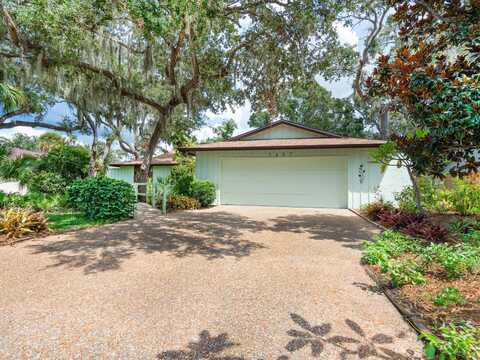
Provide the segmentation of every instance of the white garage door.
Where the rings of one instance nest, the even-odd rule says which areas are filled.
[[[347,170],[346,159],[341,157],[305,157],[303,158],[238,158],[222,159],[221,164],[220,198],[221,204],[246,205],[284,206],[295,207],[314,207],[347,208]]]

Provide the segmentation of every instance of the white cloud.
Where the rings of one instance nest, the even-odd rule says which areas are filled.
[[[359,41],[359,37],[351,27],[347,27],[346,25],[339,21],[334,22],[334,27],[336,31],[340,41],[341,42],[348,45],[354,46],[358,46]]]
[[[43,129],[20,126],[21,127],[17,127],[10,129],[1,130],[0,132],[0,136],[2,137],[11,138],[17,133],[21,133],[30,136],[39,136],[46,132],[48,130]]]

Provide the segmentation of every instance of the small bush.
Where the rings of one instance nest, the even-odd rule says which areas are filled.
[[[480,184],[470,184],[464,181],[459,179],[454,179],[453,186],[449,194],[449,198],[455,211],[463,215],[480,215]]]
[[[392,212],[394,209],[392,204],[383,202],[381,201],[377,201],[366,205],[362,207],[361,212],[363,214],[368,218],[372,220],[373,221],[377,221],[379,220],[379,216],[381,213],[388,212]]]
[[[33,173],[27,183],[30,191],[51,194],[61,194],[65,193],[67,184],[64,178],[58,174],[44,171],[39,171],[41,172]]]
[[[432,333],[426,332],[422,333],[420,337],[422,339],[426,342],[425,349],[425,355],[428,360],[439,359],[461,359],[472,360],[480,358],[480,328],[474,326],[470,324],[466,323],[464,324],[448,324],[450,325],[440,327],[438,336]]]
[[[408,252],[415,252],[418,246],[417,242],[409,237],[398,232],[392,231],[386,231],[380,235],[375,236],[374,241],[365,241],[363,244],[363,254],[362,261],[368,264],[385,266],[390,259],[396,258]]]
[[[0,233],[6,235],[7,238],[19,238],[34,233],[39,233],[48,229],[47,221],[41,213],[35,212],[29,209],[8,209],[6,210],[0,211]]]
[[[480,231],[480,221],[474,219],[468,218],[464,218],[449,224],[449,228],[450,232],[460,235],[463,235],[468,234],[474,231]]]
[[[207,207],[211,205],[215,200],[216,194],[215,189],[215,185],[211,182],[207,180],[195,180],[191,186],[191,197],[192,197],[198,200],[202,207]]]
[[[434,298],[433,301],[434,305],[438,306],[442,306],[461,305],[465,303],[465,299],[461,293],[457,288],[453,287],[446,287],[439,292]]]
[[[426,264],[436,263],[441,266],[447,278],[451,279],[460,278],[468,272],[474,273],[478,272],[480,265],[480,248],[478,247],[463,243],[452,246],[445,244],[433,244],[421,250],[420,254]]]
[[[448,192],[442,182],[427,176],[418,178],[418,184],[422,197],[422,205],[424,208],[438,212],[447,212],[451,206],[448,200]],[[407,212],[412,213],[417,212],[413,187],[409,186],[402,191],[395,194],[395,199],[400,209]]]
[[[103,176],[97,176],[75,181],[68,188],[68,201],[71,207],[83,211],[88,218],[99,220],[118,220],[133,217],[136,201],[136,197],[133,187],[127,182]]]
[[[176,210],[190,210],[199,209],[201,206],[200,202],[197,199],[186,196],[180,195],[172,195],[174,194],[170,195],[168,199],[167,206],[169,209]]]
[[[392,284],[395,287],[400,287],[409,284],[424,284],[426,281],[422,273],[421,268],[413,259],[406,259],[402,260],[393,260],[388,262],[382,271],[386,272],[390,275]]]
[[[71,183],[74,180],[80,178],[85,178],[88,174],[88,169],[90,158],[88,150],[81,146],[61,145],[53,148],[45,155],[40,158],[38,166],[39,170],[56,174],[63,178],[67,184]]]
[[[194,171],[194,167],[188,164],[188,165],[183,164],[174,167],[171,172],[170,176],[173,186],[172,193],[176,195],[191,196],[192,192],[192,185],[195,180]]]
[[[449,235],[449,231],[441,225],[434,224],[430,221],[427,218],[419,222],[414,222],[409,224],[401,230],[402,232],[413,237],[421,238],[426,240],[429,242],[437,242],[439,243],[447,241]]]
[[[420,223],[424,221],[426,217],[424,214],[411,213],[399,210],[392,211],[384,211],[378,214],[379,222],[386,227],[397,229],[401,229],[406,227],[414,223]]]

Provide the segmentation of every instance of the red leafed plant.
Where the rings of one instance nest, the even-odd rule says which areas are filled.
[[[449,231],[441,225],[433,224],[430,220],[426,219],[420,222],[415,222],[411,223],[401,230],[401,231],[410,236],[424,239],[430,242],[442,243],[448,241]]]
[[[387,211],[389,210],[380,212],[378,215],[379,222],[384,226],[389,228],[400,229],[404,228],[413,223],[418,223],[423,222],[426,216],[424,214],[420,214],[410,213],[399,210]]]

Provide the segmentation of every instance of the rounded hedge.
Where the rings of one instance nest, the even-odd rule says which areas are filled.
[[[202,207],[207,207],[211,205],[214,201],[216,196],[215,185],[211,181],[205,180],[194,180],[191,185],[191,192],[190,196],[198,200]]]
[[[104,176],[98,176],[74,181],[68,188],[67,192],[69,205],[73,208],[83,211],[87,217],[91,219],[112,220],[118,220],[133,217],[136,203],[136,198],[134,189],[129,183]]]

